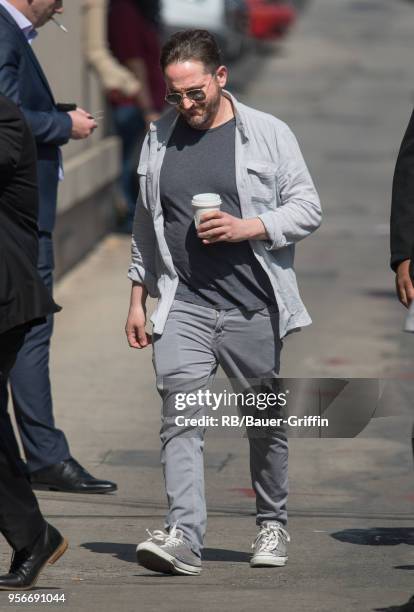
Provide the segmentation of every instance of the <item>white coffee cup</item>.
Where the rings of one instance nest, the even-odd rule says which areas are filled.
[[[193,196],[192,200],[192,204],[194,215],[194,220],[196,228],[198,228],[200,221],[201,215],[207,212],[215,211],[220,209],[222,201],[219,195],[214,193],[201,193]]]

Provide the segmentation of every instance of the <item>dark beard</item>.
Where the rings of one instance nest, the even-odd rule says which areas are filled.
[[[211,125],[219,109],[221,101],[221,90],[217,96],[217,97],[210,101],[209,104],[203,107],[199,106],[197,110],[202,111],[202,114],[194,116],[188,115],[184,112],[180,111],[182,115],[185,120],[192,128],[201,130],[208,129]]]

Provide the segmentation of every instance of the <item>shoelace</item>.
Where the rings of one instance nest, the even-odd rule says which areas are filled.
[[[183,533],[181,529],[177,529],[177,523],[175,523],[171,529],[169,533],[167,533],[161,530],[156,530],[152,533],[149,529],[146,530],[150,537],[150,539],[162,545],[168,545],[177,546],[183,543]]]
[[[270,552],[276,549],[278,545],[280,538],[286,541],[286,542],[290,542],[290,537],[288,533],[282,526],[278,525],[270,525],[262,527],[257,535],[252,547],[255,550],[257,546],[261,552]]]

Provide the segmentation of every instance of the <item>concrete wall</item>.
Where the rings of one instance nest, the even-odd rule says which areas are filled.
[[[41,28],[33,46],[52,87],[57,102],[74,102],[93,113],[103,110],[107,114],[91,138],[83,141],[70,141],[63,149],[65,176],[64,181],[60,184],[55,246],[58,277],[79,260],[106,232],[114,226],[115,214],[115,180],[119,173],[120,148],[118,138],[105,135],[105,128],[109,120],[109,113],[97,78],[84,61],[82,40],[83,25],[82,21],[83,7],[83,0],[67,0],[64,4],[64,14],[58,19],[70,32],[64,33],[52,21]]]

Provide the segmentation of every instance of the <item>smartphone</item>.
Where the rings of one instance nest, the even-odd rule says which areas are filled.
[[[56,109],[60,112],[68,112],[73,111],[77,109],[77,104],[75,103],[57,103],[56,105]]]

